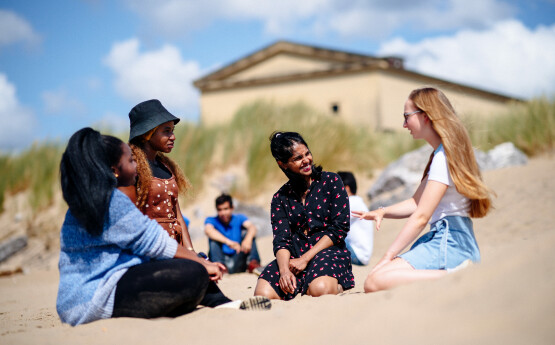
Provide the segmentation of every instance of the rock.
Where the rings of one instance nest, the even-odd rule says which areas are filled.
[[[396,161],[388,165],[370,189],[367,194],[371,202],[370,209],[375,209],[381,206],[387,206],[406,199],[412,195],[418,186],[432,150],[428,144],[418,149],[405,154]],[[516,148],[510,141],[496,146],[487,153],[476,149],[474,151],[477,162],[482,171],[492,170],[517,165],[522,165],[527,163],[527,159],[526,155]]]
[[[487,153],[477,149],[474,149],[474,152],[476,160],[481,171],[493,170],[494,169],[490,158]]]
[[[27,236],[23,235],[21,236],[16,236],[9,239],[1,243],[0,244],[0,263],[27,246],[27,242],[28,240]]]
[[[418,149],[405,154],[396,161],[388,165],[369,190],[367,195],[371,201],[370,209],[374,209],[380,206],[387,206],[404,199],[412,193],[409,190],[413,191],[420,181],[424,170],[432,150],[431,146],[426,145]]]
[[[492,150],[488,151],[487,155],[491,163],[492,169],[498,169],[512,166],[523,165],[527,164],[528,160],[527,156],[523,152],[516,148],[512,142],[507,142],[494,147]]]

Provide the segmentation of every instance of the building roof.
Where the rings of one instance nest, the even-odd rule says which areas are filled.
[[[373,71],[380,71],[422,79],[423,83],[447,85],[471,93],[489,97],[503,101],[515,100],[515,98],[473,87],[414,72],[404,68],[403,59],[396,57],[377,57],[366,55],[283,41],[278,41],[235,61],[209,74],[192,82],[201,92],[205,92],[286,82],[327,77],[335,75]],[[324,69],[308,71],[300,71],[278,75],[265,76],[245,79],[236,79],[232,77],[280,54],[286,54],[302,58],[309,58],[313,60],[327,62],[328,66]]]

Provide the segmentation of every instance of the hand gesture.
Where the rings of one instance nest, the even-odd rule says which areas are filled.
[[[296,275],[297,274],[301,273],[306,267],[308,263],[308,262],[301,257],[302,258],[296,258],[290,259],[289,264],[289,268],[292,273]]]
[[[292,295],[295,291],[297,286],[296,282],[297,283],[295,275],[288,269],[284,272],[280,272],[280,277],[279,284],[282,291],[286,293],[291,293]]]
[[[371,211],[366,212],[360,211],[352,211],[352,216],[357,217],[360,219],[369,220],[374,220],[376,223],[376,230],[378,230],[379,231],[385,212],[383,208],[379,208],[379,209]]]

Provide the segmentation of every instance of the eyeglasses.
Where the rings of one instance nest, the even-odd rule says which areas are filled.
[[[408,122],[407,121],[409,117],[409,116],[422,112],[422,110],[418,110],[413,112],[407,113],[403,113],[404,118],[404,122]]]

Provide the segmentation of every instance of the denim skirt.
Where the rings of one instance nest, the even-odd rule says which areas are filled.
[[[447,216],[431,224],[430,231],[420,237],[406,253],[398,255],[416,269],[450,269],[456,267],[464,261],[468,259],[474,262],[480,262],[480,252],[474,234],[472,221],[469,217],[453,216]]]

